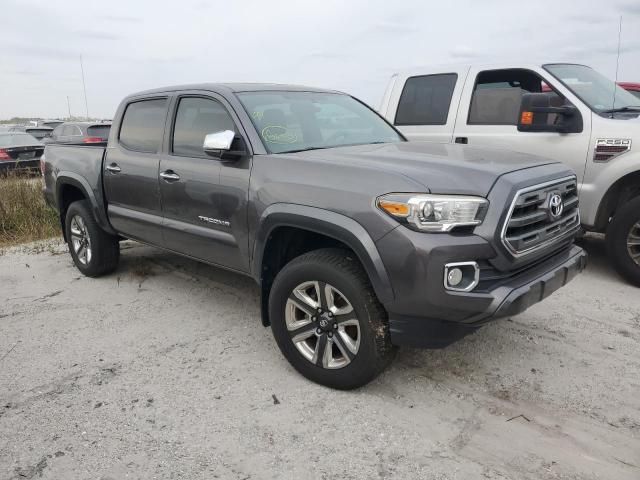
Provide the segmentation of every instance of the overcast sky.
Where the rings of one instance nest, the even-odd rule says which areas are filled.
[[[623,16],[619,80],[640,82],[640,1],[537,0],[528,2],[493,0],[476,1],[374,0],[236,0],[228,1],[178,0],[99,0],[0,0],[0,119],[18,116],[66,116],[69,95],[72,115],[85,114],[79,57],[83,56],[90,116],[111,118],[122,97],[137,90],[182,83],[237,81],[295,83],[345,90],[377,107],[390,74],[399,69],[429,64],[487,62],[507,60],[548,61],[571,61],[589,64],[613,79],[615,72],[619,15]]]

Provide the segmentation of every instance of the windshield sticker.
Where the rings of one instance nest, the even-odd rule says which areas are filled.
[[[257,120],[262,120],[264,113],[265,112],[259,111],[255,111],[252,113],[252,117]]]
[[[292,144],[297,142],[298,138],[295,132],[289,131],[286,127],[275,125],[271,126],[267,126],[262,129],[261,134],[264,140],[270,143],[279,144]]]

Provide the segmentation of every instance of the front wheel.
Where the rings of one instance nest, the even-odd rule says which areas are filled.
[[[624,205],[621,209],[617,211],[609,225],[606,234],[607,250],[610,258],[618,273],[631,283],[640,287],[640,197],[637,197]]]
[[[72,203],[67,210],[65,220],[65,231],[69,250],[75,265],[84,275],[91,277],[97,277],[112,272],[117,267],[119,259],[119,245],[118,238],[102,230],[95,220],[88,201],[84,200]]]
[[[270,293],[269,308],[273,334],[283,354],[297,371],[314,382],[337,389],[353,389],[364,385],[376,377],[393,359],[395,348],[391,345],[386,312],[377,299],[366,275],[359,263],[349,252],[337,249],[321,249],[303,255],[293,260],[278,273]]]

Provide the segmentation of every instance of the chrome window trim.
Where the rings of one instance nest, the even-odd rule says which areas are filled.
[[[519,258],[558,242],[562,240],[571,234],[580,227],[580,223],[579,203],[576,209],[575,221],[577,220],[576,225],[561,235],[548,240],[531,248],[518,252],[515,251],[506,240],[506,232],[518,199],[523,194],[532,191],[537,190],[572,180],[576,182],[577,188],[577,177],[574,175],[535,185],[518,190],[514,196],[510,207],[501,231],[501,242],[508,252],[516,258]]]

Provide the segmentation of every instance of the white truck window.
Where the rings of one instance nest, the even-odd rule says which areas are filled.
[[[416,125],[446,125],[452,97],[458,74],[452,73],[411,77],[407,78],[400,98],[394,124],[399,126]]]
[[[542,82],[540,77],[531,71],[522,69],[510,69],[508,70],[497,70],[485,71],[478,74],[471,101],[468,119],[468,124],[487,125],[516,125],[518,118],[522,95],[531,92],[542,92]]]

